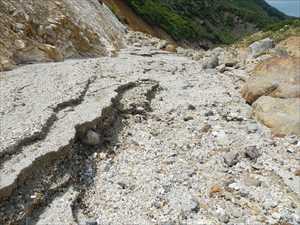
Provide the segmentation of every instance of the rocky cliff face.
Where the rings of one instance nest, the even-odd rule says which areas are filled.
[[[68,58],[107,55],[112,53],[122,45],[122,37],[125,28],[105,5],[96,0],[59,0],[55,1],[47,0],[18,0],[14,1],[4,0],[0,2],[0,30],[0,70],[5,70],[10,68],[15,64],[52,61],[59,61]]]

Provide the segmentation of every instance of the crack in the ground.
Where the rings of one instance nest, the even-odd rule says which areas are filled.
[[[14,225],[17,224],[35,224],[36,219],[41,215],[46,207],[57,197],[66,191],[66,189],[72,186],[79,192],[76,202],[73,206],[73,216],[76,221],[76,211],[80,204],[81,199],[89,185],[93,182],[93,175],[86,175],[86,160],[91,161],[93,168],[95,162],[91,160],[91,156],[100,149],[102,151],[106,150],[112,157],[114,153],[112,146],[118,139],[118,134],[122,128],[122,123],[123,115],[129,113],[133,113],[133,111],[125,109],[121,102],[125,93],[130,90],[145,84],[150,85],[150,89],[145,92],[147,93],[142,93],[147,100],[145,111],[152,111],[150,104],[159,88],[158,82],[150,80],[139,80],[137,81],[128,83],[117,88],[117,96],[111,100],[111,105],[102,110],[101,116],[89,122],[76,126],[76,134],[73,140],[67,146],[63,146],[58,150],[44,155],[35,160],[31,165],[20,173],[9,198],[0,202],[0,224]],[[82,137],[92,127],[105,141],[102,145],[93,147],[85,145],[81,143]],[[63,104],[59,106],[58,111],[70,105],[71,104]],[[77,100],[74,104],[81,104]],[[141,104],[145,106],[144,100]],[[140,105],[136,102],[136,106]]]
[[[53,112],[42,127],[40,131],[36,132],[30,136],[29,136],[6,148],[4,151],[0,152],[0,168],[4,161],[6,161],[10,159],[13,155],[17,154],[21,151],[23,147],[30,145],[38,141],[44,140],[48,134],[51,128],[58,119],[57,116],[58,113],[68,107],[74,107],[82,103],[91,84],[96,80],[96,76],[94,76],[87,80],[87,81],[83,89],[77,98],[71,99],[67,101],[58,104],[53,108]]]

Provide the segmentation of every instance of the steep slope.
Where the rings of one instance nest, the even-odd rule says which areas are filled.
[[[163,30],[158,26],[151,25],[144,20],[132,10],[126,2],[127,1],[121,0],[103,0],[104,3],[110,7],[110,8],[115,14],[119,19],[119,20],[125,24],[131,29],[135,31],[137,31],[149,34],[156,37],[167,40],[172,42],[173,41],[171,36],[169,35]]]
[[[35,0],[15,0],[17,1],[2,0],[0,3],[0,70],[10,69],[13,64],[26,63],[30,63],[40,61],[59,61],[65,58],[68,58],[107,55],[119,48],[121,45],[121,39],[124,31],[124,27],[107,7],[96,0],[59,0],[55,1],[47,0],[43,1]]]
[[[201,1],[195,0],[127,0],[127,2],[135,11],[138,14],[145,19],[148,23],[159,26],[172,36],[175,40],[180,41],[199,42],[199,40],[205,40],[211,43],[230,43],[245,34],[255,30],[257,28],[265,27],[271,23],[287,17],[274,8],[269,5],[263,0],[251,0],[247,1],[235,0],[205,0]]]

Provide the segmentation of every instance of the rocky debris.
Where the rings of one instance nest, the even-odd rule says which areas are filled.
[[[254,102],[253,107],[253,114],[256,119],[272,129],[273,133],[277,135],[292,134],[300,135],[300,98],[291,98],[285,99],[275,98],[267,96],[262,96],[258,100]]]
[[[214,69],[203,70],[201,61],[192,60],[194,52],[188,56],[167,53],[157,49],[157,40],[141,34],[129,32],[126,37],[128,47],[120,52],[118,56],[25,66],[0,74],[4,103],[1,109],[1,129],[7,129],[1,136],[1,177],[0,224],[24,224],[28,222],[39,224],[136,224],[272,224],[285,223],[296,224],[300,222],[298,214],[300,203],[298,177],[299,143],[296,136],[274,137],[268,128],[258,125],[251,117],[251,108],[240,95],[240,86],[244,81],[236,75],[248,76],[244,68],[226,67],[224,74]],[[89,132],[92,139],[93,145],[83,143]],[[224,50],[219,48],[213,51],[219,57]],[[207,51],[203,57],[210,57],[212,51]]]
[[[272,39],[268,38],[258,41],[255,42],[249,46],[249,48],[251,56],[256,57],[268,50],[274,47],[274,41]]]
[[[124,34],[125,28],[105,5],[100,4],[97,0],[82,1],[76,0],[50,1],[27,0],[23,1],[19,0],[15,1],[4,0],[0,2],[0,14],[1,18],[0,25],[2,29],[0,36],[1,41],[0,56],[0,71],[12,69],[10,65],[25,63],[56,61],[60,61],[66,58],[76,58],[81,57],[107,55],[111,54],[122,46],[122,39]]]
[[[300,82],[300,67],[299,62],[300,58],[296,58],[287,56],[289,57],[274,57],[264,61],[261,63],[254,69],[253,74],[243,87],[242,91],[242,95],[246,100],[247,102],[252,103],[261,96],[268,95],[274,97],[285,98],[289,98],[300,97],[300,92],[299,88]]]

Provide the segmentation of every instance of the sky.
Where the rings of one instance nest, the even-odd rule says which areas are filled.
[[[269,4],[275,7],[286,14],[292,16],[300,17],[300,0],[266,0]]]

